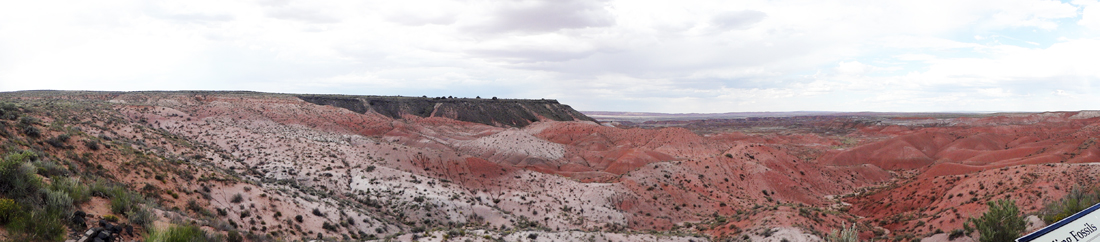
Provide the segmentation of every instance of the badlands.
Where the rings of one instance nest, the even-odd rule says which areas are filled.
[[[0,93],[0,137],[5,161],[30,169],[31,177],[51,186],[74,180],[91,193],[81,198],[70,192],[72,208],[59,216],[64,234],[56,237],[23,234],[11,223],[0,230],[0,239],[93,241],[84,234],[89,228],[118,226],[134,231],[111,234],[118,241],[145,240],[148,231],[178,226],[194,226],[218,241],[353,241],[376,240],[409,241],[823,241],[831,231],[854,225],[861,240],[898,241],[944,241],[969,218],[983,215],[990,200],[1012,199],[1025,215],[1034,215],[1075,188],[1096,186],[1100,157],[1100,111],[1028,113],[960,114],[810,113],[780,116],[666,119],[597,120],[556,101],[483,98],[310,95],[209,91],[143,92],[24,91]],[[0,191],[0,206],[5,198],[32,209],[36,200],[16,199],[11,191]],[[974,233],[951,239],[973,241]]]

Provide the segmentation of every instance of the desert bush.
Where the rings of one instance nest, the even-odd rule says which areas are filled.
[[[965,235],[965,231],[962,229],[953,229],[949,234],[949,240],[954,240]]]
[[[966,223],[973,224],[975,229],[979,230],[981,242],[1009,242],[1013,241],[1023,233],[1026,225],[1025,219],[1021,214],[1018,208],[1012,200],[1000,200],[988,202],[989,210],[978,218],[970,218]]]
[[[74,211],[73,200],[66,192],[49,189],[44,189],[43,193],[45,202],[45,211],[52,213],[57,213],[62,218],[69,218]]]
[[[112,212],[116,214],[125,215],[126,212],[130,211],[132,207],[136,204],[140,203],[141,197],[119,186],[115,186],[109,190],[110,200],[110,207]]]
[[[9,103],[0,103],[0,119],[15,120],[19,118],[22,112],[16,105]]]
[[[242,194],[238,193],[234,195],[233,196],[230,202],[235,203],[239,203],[243,201],[243,197]]]
[[[19,118],[18,127],[23,134],[33,138],[37,138],[41,136],[41,131],[37,128],[32,125],[39,123],[38,119],[31,117],[27,116],[23,116]]]
[[[0,163],[0,193],[10,198],[17,199],[23,198],[34,195],[43,187],[43,183],[39,177],[35,175],[36,169],[31,163],[25,162],[37,156],[33,153],[29,152],[22,152],[18,153],[9,153]]]
[[[66,230],[58,213],[49,212],[41,210],[35,210],[27,212],[20,212],[8,225],[11,231],[19,232],[14,237],[26,237],[21,240],[38,241],[60,241],[64,239]]]
[[[66,145],[66,144],[70,138],[71,137],[67,134],[63,134],[47,139],[45,142],[56,148],[70,149],[73,147]]]
[[[847,228],[842,227],[839,231],[834,229],[827,237],[826,240],[830,242],[858,242],[858,229],[856,228],[856,224],[852,224],[852,226]]]
[[[20,205],[13,200],[12,199],[0,198],[0,225],[6,225],[16,216],[18,212],[22,210]]]
[[[131,208],[128,214],[129,221],[134,224],[140,226],[144,228],[151,228],[152,223],[157,219],[156,214],[146,208],[148,205],[143,206],[141,205],[136,205]]]
[[[239,232],[235,230],[230,230],[227,234],[227,242],[242,242],[243,240],[243,238]]]
[[[1090,206],[1100,202],[1100,190],[1090,190],[1080,187],[1074,187],[1066,196],[1059,200],[1051,203],[1045,206],[1041,213],[1043,219],[1048,225],[1070,216],[1087,208]]]
[[[204,242],[213,241],[208,234],[197,226],[191,225],[172,225],[165,229],[152,229],[145,237],[145,241],[150,242]]]
[[[55,176],[50,178],[52,179],[51,189],[64,192],[72,199],[74,203],[81,203],[89,201],[91,196],[91,191],[89,187],[81,182],[79,178],[74,178]]]
[[[109,214],[103,216],[103,220],[105,220],[111,222],[118,222],[119,220],[119,218],[117,216]]]
[[[42,160],[38,160],[31,163],[36,167],[36,173],[45,177],[65,175],[69,175],[70,173],[67,167],[65,167],[53,161]]]
[[[89,149],[94,151],[99,150],[100,146],[99,142],[95,140],[86,140],[84,143],[85,147]]]

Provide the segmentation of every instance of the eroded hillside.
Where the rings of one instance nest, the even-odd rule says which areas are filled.
[[[1053,113],[915,120],[874,117],[791,118],[762,125],[722,125],[731,122],[710,121],[708,125],[661,128],[624,128],[601,125],[562,104],[535,101],[501,105],[491,102],[508,100],[404,99],[399,102],[371,101],[373,97],[266,94],[247,92],[33,92],[2,93],[0,100],[17,108],[17,117],[4,121],[3,145],[8,152],[36,152],[38,161],[65,165],[68,175],[137,191],[150,202],[138,206],[155,212],[158,226],[191,221],[213,234],[244,233],[247,240],[294,239],[505,240],[633,240],[692,241],[708,240],[819,241],[825,234],[846,224],[859,224],[865,238],[909,240],[959,228],[966,217],[979,215],[988,200],[1013,197],[1029,213],[1064,195],[1069,187],[1095,184],[1097,118],[1089,112]],[[112,194],[102,194],[74,204],[94,221],[112,215],[132,225],[129,214],[109,210]],[[37,136],[24,132],[27,126],[44,131]]]

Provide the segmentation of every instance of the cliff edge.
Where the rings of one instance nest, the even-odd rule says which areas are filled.
[[[361,96],[339,95],[298,95],[297,97],[313,104],[334,106],[360,113],[375,112],[396,119],[400,119],[407,115],[422,117],[439,117],[497,126],[524,127],[534,122],[546,120],[563,121],[595,121],[595,120],[555,100],[513,99],[481,99],[459,98],[399,97],[391,96]]]

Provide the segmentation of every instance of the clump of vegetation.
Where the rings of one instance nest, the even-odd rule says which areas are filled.
[[[34,124],[38,124],[39,120],[33,117],[25,116],[19,117],[18,126],[19,130],[25,135],[32,138],[36,138],[40,137],[42,133],[38,128],[34,127]]]
[[[40,178],[36,176],[36,168],[27,161],[38,158],[33,152],[25,151],[17,153],[9,153],[0,163],[0,192],[10,198],[26,198],[37,193],[43,184]]]
[[[235,203],[240,203],[243,201],[243,197],[242,194],[238,193],[234,195],[233,196],[230,202]]]
[[[989,210],[978,218],[970,218],[963,226],[969,228],[968,224],[973,224],[975,229],[979,230],[981,242],[996,242],[1013,241],[1023,233],[1026,225],[1025,219],[1021,214],[1019,209],[1012,200],[1003,200],[992,201],[988,202]]]
[[[144,206],[133,206],[128,214],[129,221],[134,224],[140,226],[144,228],[151,228],[152,223],[157,219],[156,214],[149,210]]]
[[[70,137],[68,134],[62,134],[55,137],[47,139],[45,143],[49,144],[54,147],[58,148],[67,149],[71,149],[72,147],[65,144],[69,141]]]
[[[45,205],[45,210],[50,213],[55,213],[64,218],[68,218],[72,216],[73,212],[75,211],[72,198],[70,198],[68,194],[62,191],[52,190],[48,189],[43,191],[44,195]]]
[[[100,149],[100,145],[98,141],[94,140],[86,140],[84,143],[85,147],[91,150],[95,151]]]
[[[843,228],[839,230],[834,230],[827,236],[826,240],[830,242],[854,242],[858,241],[858,229],[856,228],[856,224],[852,224],[852,226],[847,228]]]
[[[15,216],[17,212],[21,211],[21,207],[14,200],[10,199],[0,198],[0,225],[5,225],[9,223]]]
[[[242,242],[243,240],[243,238],[239,232],[235,230],[230,230],[227,235],[227,242]]]
[[[20,232],[15,237],[23,237],[18,240],[40,241],[63,241],[65,234],[65,228],[62,222],[61,217],[58,213],[44,210],[36,210],[20,212],[8,225],[8,227],[11,231]]]
[[[132,209],[135,204],[141,203],[142,197],[119,186],[116,186],[109,190],[110,200],[110,207],[112,212],[116,214],[124,215]]]
[[[0,224],[8,227],[10,232],[14,232],[12,237],[21,240],[44,241],[61,241],[64,237],[65,229],[62,223],[62,218],[71,215],[74,201],[64,192],[47,188],[41,178],[36,175],[37,168],[30,162],[38,157],[35,153],[28,151],[22,152],[12,152],[5,155],[0,163],[0,195],[6,198],[0,200]]]
[[[1072,215],[1100,202],[1100,190],[1091,190],[1080,187],[1075,187],[1064,197],[1061,199],[1045,206],[1041,213],[1042,219],[1048,224],[1056,222]]]
[[[51,189],[64,192],[72,199],[74,203],[81,203],[89,201],[91,196],[91,191],[88,186],[81,182],[79,178],[73,178],[67,177],[55,176],[50,178],[52,179]]]
[[[145,241],[150,242],[200,242],[217,241],[213,237],[198,227],[193,225],[173,225],[163,230],[153,229],[145,235]]]

